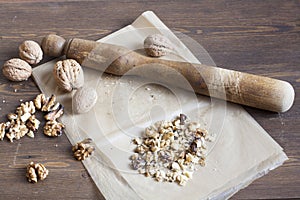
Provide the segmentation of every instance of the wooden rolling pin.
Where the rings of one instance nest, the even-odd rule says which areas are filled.
[[[51,56],[57,57],[62,55],[77,60],[83,66],[103,71],[116,75],[123,75],[132,70],[140,67],[149,65],[156,66],[161,78],[159,80],[167,82],[179,87],[182,86],[180,82],[169,77],[170,68],[175,70],[180,73],[188,81],[192,88],[196,93],[205,95],[244,105],[276,112],[284,112],[290,109],[294,101],[294,88],[287,82],[271,78],[230,70],[220,68],[201,64],[196,64],[185,62],[173,61],[154,58],[145,56],[136,52],[120,46],[75,38],[67,40],[57,35],[47,35],[42,42],[42,47],[45,54]],[[147,77],[147,73],[141,75]]]

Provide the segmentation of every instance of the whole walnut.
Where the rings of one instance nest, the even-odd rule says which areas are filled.
[[[174,46],[168,38],[163,35],[159,34],[153,34],[146,37],[146,39],[144,41],[144,48],[147,55],[154,57],[158,57],[166,55],[174,50]]]
[[[78,62],[76,60],[72,59],[67,59],[65,60],[59,61],[55,64],[53,72],[54,77],[56,80],[58,87],[59,87],[65,91],[70,92],[74,89],[77,89],[83,86],[84,82],[84,77],[82,68]]]
[[[97,93],[95,89],[90,87],[85,86],[83,87],[78,89],[73,97],[72,102],[72,107],[73,111],[77,114],[85,113],[92,109],[92,107],[96,104],[97,100]]]
[[[26,62],[25,61],[18,58],[14,58],[5,62],[2,69],[3,75],[8,79],[12,81],[22,81],[26,80],[31,76],[32,72],[32,67]]]
[[[42,60],[43,56],[43,52],[40,46],[37,42],[30,40],[25,40],[19,47],[19,54],[20,58],[29,63],[29,64],[33,64],[33,65],[37,64]]]

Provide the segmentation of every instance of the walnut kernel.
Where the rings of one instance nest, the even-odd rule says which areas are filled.
[[[0,138],[2,141],[5,135],[6,129],[6,124],[4,123],[0,123]]]
[[[57,119],[61,116],[63,115],[64,111],[64,107],[60,104],[59,103],[57,109],[55,105],[55,111],[54,109],[53,111],[54,107],[52,107],[52,111],[51,111],[43,117],[47,120],[52,121],[53,121]]]
[[[46,102],[44,104],[41,109],[41,111],[51,111],[51,109],[55,104],[56,100],[56,96],[52,94],[50,98],[51,99],[46,98]]]
[[[42,93],[38,95],[37,95],[35,99],[34,100],[34,104],[37,110],[40,110],[44,104],[45,104],[47,100],[44,94]]]
[[[37,175],[35,170],[35,166],[33,162],[32,162],[27,166],[27,170],[26,177],[27,177],[29,182],[36,183],[37,181]]]
[[[73,154],[76,159],[80,161],[83,160],[84,160],[90,156],[93,152],[95,149],[92,145],[92,139],[88,138],[84,140],[75,144],[72,148]]]
[[[44,127],[44,134],[50,137],[55,137],[60,136],[62,135],[62,131],[65,126],[61,123],[54,120],[52,121],[47,121]]]
[[[35,115],[31,115],[26,124],[28,128],[32,131],[37,131],[39,127],[40,123],[41,122],[37,119],[36,119]]]
[[[26,176],[29,182],[34,183],[35,183],[39,180],[44,180],[47,176],[49,174],[49,170],[47,169],[46,168],[43,164],[31,162],[27,167],[27,171]]]
[[[11,141],[9,142],[13,142],[13,139],[19,140],[19,139],[27,134],[29,130],[25,124],[23,123],[25,122],[23,122],[18,119],[17,118],[16,122],[12,122],[8,128],[9,128],[7,134],[6,132],[6,137]]]

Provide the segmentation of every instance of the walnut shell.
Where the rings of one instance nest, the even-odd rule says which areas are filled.
[[[164,36],[160,34],[152,34],[154,35],[149,35],[144,41],[144,48],[146,52],[147,55],[154,57],[159,57],[165,55],[166,55],[174,50],[174,47],[170,40]]]
[[[78,114],[85,113],[89,111],[94,106],[97,101],[97,93],[95,89],[90,87],[86,87],[86,86],[77,90],[74,96],[73,97],[72,102],[73,106],[72,107],[74,112]]]
[[[37,42],[30,40],[25,40],[19,47],[19,54],[20,58],[29,63],[29,64],[33,64],[33,65],[37,64],[42,60],[43,56],[43,52],[40,46]]]
[[[31,76],[32,72],[32,67],[26,62],[18,58],[14,58],[5,62],[2,69],[3,75],[8,79],[12,81],[22,81],[26,80]]]
[[[65,59],[67,60],[59,61],[57,62],[54,67],[53,73],[57,83],[58,87],[59,87],[65,91],[70,92],[74,89],[77,89],[83,86],[84,82],[84,78],[83,71],[80,65],[76,60],[72,59]]]

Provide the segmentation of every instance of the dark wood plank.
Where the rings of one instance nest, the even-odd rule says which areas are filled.
[[[24,39],[32,39],[39,42],[46,34],[55,33],[67,37],[77,37],[95,40],[108,34],[130,23],[145,10],[153,10],[170,28],[184,33],[200,43],[210,54],[218,66],[272,77],[288,81],[294,86],[296,93],[295,103],[292,109],[286,113],[280,114],[249,108],[247,110],[285,150],[290,159],[281,167],[269,173],[235,195],[232,199],[273,199],[300,198],[300,163],[299,159],[300,151],[299,145],[300,141],[299,131],[300,127],[300,69],[300,1],[233,1],[206,1],[202,2],[192,1],[141,1],[137,2],[131,1],[58,1],[19,0],[17,1],[0,1],[0,67],[6,60],[18,56],[17,47]],[[71,198],[98,199],[102,196],[81,163],[74,160],[70,152],[70,144],[65,135],[56,139],[49,139],[39,132],[35,139],[24,138],[11,144],[6,141],[0,143],[0,174],[1,178],[0,185],[1,199],[33,199],[37,198],[48,199],[66,199]],[[5,115],[15,109],[21,99],[25,101],[33,98],[39,91],[35,84],[31,79],[25,82],[19,83],[8,82],[0,73],[0,121],[5,120]],[[27,183],[24,174],[24,166],[31,160],[44,162],[51,171],[50,178],[43,182],[33,185]],[[43,62],[49,61],[46,57]]]

